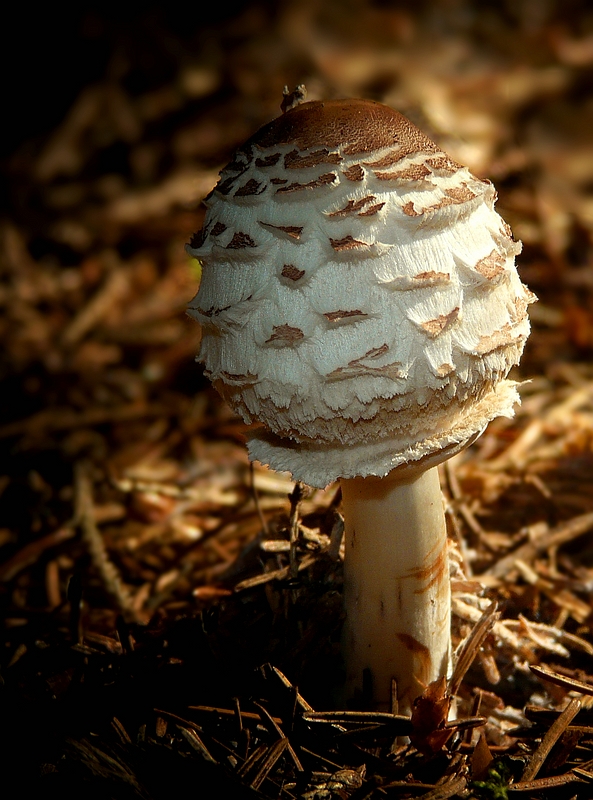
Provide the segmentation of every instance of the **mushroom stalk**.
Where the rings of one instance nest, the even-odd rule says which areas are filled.
[[[430,682],[447,675],[450,665],[450,593],[445,518],[437,466],[421,471],[395,470],[384,478],[354,478],[341,481],[345,522],[346,547],[344,588],[346,617],[343,638],[346,657],[346,696],[351,698],[359,692],[379,710],[391,710],[391,678],[396,680],[399,713],[410,714],[414,700]],[[369,677],[371,698],[367,685]]]

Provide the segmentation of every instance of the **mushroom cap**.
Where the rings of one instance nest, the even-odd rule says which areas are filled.
[[[202,283],[189,311],[201,322],[203,333],[199,358],[217,389],[246,422],[263,422],[248,441],[250,457],[316,487],[340,478],[381,475],[409,462],[437,462],[474,440],[492,418],[511,415],[518,398],[516,386],[505,377],[520,358],[529,330],[527,307],[535,298],[519,279],[513,259],[522,249],[494,208],[496,193],[490,181],[478,179],[448,156],[401,114],[379,103],[359,99],[303,103],[263,127],[238,150],[208,198],[204,229],[193,237],[187,251],[202,262]]]

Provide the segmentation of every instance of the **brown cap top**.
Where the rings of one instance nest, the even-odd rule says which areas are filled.
[[[301,104],[262,127],[241,149],[245,149],[254,144],[264,148],[282,144],[293,144],[302,150],[321,145],[340,148],[344,154],[363,154],[389,147],[397,146],[402,156],[419,152],[440,152],[439,148],[404,116],[398,112],[382,104],[373,101],[358,99],[315,101]]]

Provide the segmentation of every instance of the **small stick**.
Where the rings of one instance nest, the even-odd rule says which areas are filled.
[[[50,610],[52,610],[60,606],[62,602],[59,579],[59,565],[57,559],[53,559],[47,563],[45,573],[45,585],[47,600]]]
[[[500,613],[497,609],[497,604],[494,600],[486,610],[473,628],[460,653],[452,676],[449,682],[449,692],[452,696],[457,694],[462,681],[464,677],[479,651],[486,637],[494,625],[500,619]]]
[[[95,521],[94,514],[91,482],[85,467],[82,463],[78,463],[75,468],[75,519],[81,530],[82,538],[88,549],[91,559],[99,574],[108,592],[112,595],[121,611],[134,614],[132,600],[128,591],[124,586],[117,568],[109,558],[104,542]]]
[[[257,490],[255,486],[255,477],[254,464],[251,460],[249,463],[250,477],[250,489],[255,505],[256,509],[264,535],[268,536],[269,532],[268,524],[263,514]]]
[[[484,530],[464,500],[464,497],[453,465],[450,460],[444,464],[447,479],[452,497],[459,513],[463,518],[468,527],[487,548],[491,549]],[[462,536],[458,539],[462,542]]]
[[[464,775],[460,777],[455,778],[437,787],[433,790],[421,796],[421,800],[446,800],[451,797],[458,796],[465,788],[467,784],[467,779]]]
[[[517,560],[528,562],[536,556],[555,546],[559,546],[576,538],[589,531],[593,526],[593,513],[589,512],[578,516],[553,528],[535,540],[526,543],[498,561],[484,573],[497,578],[505,577],[510,570],[514,568]]]
[[[312,706],[307,702],[284,674],[276,667],[272,666],[271,668],[273,672],[285,687],[295,692],[296,702],[302,710],[308,712],[313,711]]]
[[[482,700],[482,690],[478,689],[477,693],[474,697],[472,705],[471,714],[472,717],[478,717],[480,709]],[[473,732],[471,728],[468,728],[465,733],[464,742],[469,745],[471,743]]]
[[[126,295],[130,285],[130,274],[123,269],[111,251],[108,251],[111,270],[106,277],[102,286],[91,299],[76,315],[70,322],[62,333],[62,344],[69,347],[76,345],[89,331],[99,324],[112,307]]]
[[[264,744],[261,744],[253,751],[239,768],[236,773],[239,777],[243,778],[268,751],[268,747]]]
[[[188,728],[178,724],[176,726],[179,731],[192,747],[195,750],[201,754],[205,760],[215,764],[217,763],[206,747],[197,733],[193,728]]]
[[[526,781],[522,780],[515,784],[511,784],[508,788],[508,792],[524,792],[528,791],[533,792],[543,791],[544,790],[566,785],[573,782],[581,782],[579,774],[574,774],[570,772],[563,775],[553,776],[535,780]]]
[[[261,761],[261,765],[258,770],[250,785],[252,789],[257,790],[269,774],[288,745],[288,741],[285,737],[280,739],[269,747]]]
[[[237,698],[235,698],[235,708],[232,709],[201,705],[195,706],[191,705],[187,707],[191,710],[205,713],[216,714],[222,717],[239,717],[240,726],[239,731],[243,730],[243,721],[252,721],[258,724],[262,723],[261,714],[245,711],[241,709]],[[277,717],[269,717],[273,722],[278,724],[282,724],[282,719]]]
[[[172,412],[170,407],[155,404],[149,405],[140,405],[136,403],[127,403],[113,408],[92,407],[82,412],[78,412],[68,408],[55,408],[45,409],[24,419],[17,420],[0,427],[0,439],[16,436],[25,433],[39,436],[49,431],[71,430],[79,428],[153,417],[171,416]]]
[[[531,671],[543,680],[562,687],[569,691],[576,691],[586,695],[593,696],[593,685],[571,678],[563,676],[550,670],[546,667],[542,666],[530,665]]]
[[[310,722],[348,724],[352,723],[359,724],[391,724],[402,729],[403,733],[408,733],[411,729],[411,724],[410,717],[403,715],[395,715],[388,712],[358,711],[341,710],[342,711],[311,711],[303,713],[303,719]]]
[[[304,495],[304,487],[302,483],[297,481],[292,492],[289,497],[291,505],[290,518],[290,578],[295,579],[298,575],[298,565],[296,549],[299,535],[299,514],[300,504]]]
[[[265,708],[265,707],[254,700],[254,704],[260,711],[260,715],[262,722],[267,721],[278,735],[278,736],[287,740],[287,748],[298,772],[303,772],[304,768],[299,759],[291,744],[278,724]]]
[[[235,584],[234,591],[238,592],[276,580],[283,580],[290,577],[290,566],[282,568],[258,575]],[[307,568],[313,564],[316,559],[316,555],[307,555],[297,566],[297,573]]]
[[[331,530],[329,547],[327,552],[331,560],[336,562],[340,560],[340,555],[345,529],[343,517],[336,511],[334,511],[334,523]]]
[[[117,717],[113,717],[111,722],[111,726],[118,736],[122,744],[132,744],[131,739],[125,728],[121,722]]]
[[[570,702],[566,708],[552,724],[540,743],[540,745],[533,754],[521,777],[521,783],[532,781],[537,775],[552,748],[565,731],[581,708],[581,703],[578,699],[574,698]]]
[[[0,582],[7,582],[11,580],[23,570],[29,566],[37,562],[45,551],[58,545],[74,537],[75,533],[73,526],[69,523],[55,532],[49,534],[26,545],[0,567]]]

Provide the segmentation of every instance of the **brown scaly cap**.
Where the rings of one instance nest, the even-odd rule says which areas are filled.
[[[248,150],[251,144],[264,148],[282,144],[293,144],[302,150],[323,145],[334,148],[340,147],[344,154],[349,155],[371,153],[384,148],[398,146],[401,156],[418,152],[439,153],[439,148],[404,116],[391,108],[373,101],[359,99],[314,101],[301,104],[262,127],[241,149]]]
[[[518,390],[505,376],[518,361],[530,328],[526,308],[533,299],[519,279],[513,258],[521,250],[494,209],[494,189],[450,158],[399,112],[369,100],[343,100],[300,104],[261,128],[235,155],[209,199],[204,234],[193,239],[189,251],[203,264],[202,282],[191,311],[203,325],[200,358],[216,388],[246,422],[260,421],[265,428],[254,431],[249,446],[250,457],[319,488],[338,478],[382,476],[403,465],[451,455],[474,439],[492,418],[511,414]]]

